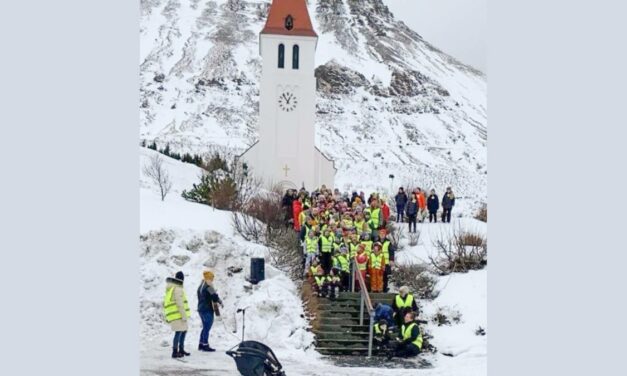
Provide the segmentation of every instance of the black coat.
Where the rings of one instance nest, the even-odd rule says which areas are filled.
[[[397,193],[396,197],[395,195],[395,200],[397,208],[402,207],[404,208],[406,205],[408,201],[408,199],[407,195],[403,192],[401,195],[401,193]]]
[[[408,216],[412,216],[417,214],[418,210],[418,203],[416,202],[408,202],[407,205],[406,212]]]
[[[213,306],[212,302],[221,302],[221,301],[216,291],[213,287],[209,285],[203,280],[198,288],[197,292],[198,302],[198,312],[208,312],[213,311]]]
[[[427,205],[428,211],[432,213],[436,213],[438,211],[439,207],[439,199],[436,193],[428,197],[427,201]]]
[[[451,209],[455,204],[455,197],[452,193],[448,194],[445,193],[442,199],[442,207],[446,209]]]

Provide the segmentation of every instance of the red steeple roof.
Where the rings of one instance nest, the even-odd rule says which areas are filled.
[[[261,34],[275,34],[301,36],[309,36],[318,37],[312,25],[307,8],[306,0],[273,0],[264,29],[261,32]],[[290,15],[293,21],[291,29],[286,28],[286,20]]]

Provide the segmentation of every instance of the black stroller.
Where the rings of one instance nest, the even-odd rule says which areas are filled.
[[[271,349],[267,346],[259,342],[249,340],[240,343],[225,353],[235,360],[238,370],[243,376],[285,376],[282,366]],[[233,351],[236,346],[237,350]]]

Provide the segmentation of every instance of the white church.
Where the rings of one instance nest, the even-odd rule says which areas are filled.
[[[305,0],[273,0],[265,26],[260,34],[260,54],[262,58],[262,70],[260,86],[259,121],[259,139],[238,158],[241,163],[246,163],[249,172],[255,176],[263,179],[266,185],[280,184],[285,188],[304,188],[312,190],[321,186],[333,187],[336,169],[332,160],[323,155],[315,145],[315,112],[316,80],[314,74],[315,66],[314,61],[318,37],[312,26]]]

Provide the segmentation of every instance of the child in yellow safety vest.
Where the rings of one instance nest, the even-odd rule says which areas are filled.
[[[315,230],[310,230],[307,237],[305,239],[305,269],[307,270],[310,266],[313,260],[317,257],[319,248],[318,239],[315,234]]]
[[[358,281],[358,272],[362,277],[365,283],[366,281],[368,261],[368,256],[365,251],[365,247],[364,244],[360,244],[354,259],[355,259],[357,265],[357,269],[355,272],[355,287],[356,291],[360,291],[360,285]]]
[[[339,274],[339,270],[336,268],[332,268],[330,273],[327,277],[327,289],[328,297],[333,300],[339,297],[339,293],[341,284],[341,280]]]
[[[370,264],[370,276],[371,292],[383,292],[383,274],[385,265],[384,264],[384,257],[381,251],[382,244],[378,242],[374,244],[374,252],[370,256],[369,260]]]
[[[334,268],[338,268],[339,276],[341,281],[340,288],[341,291],[348,291],[350,272],[350,259],[347,248],[343,245],[334,257]]]
[[[316,273],[314,277],[314,290],[317,295],[317,296],[322,297],[326,296],[327,284],[327,279],[322,268],[318,266]]]

